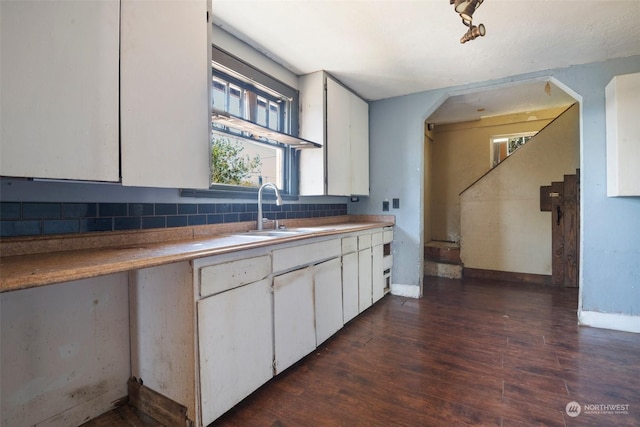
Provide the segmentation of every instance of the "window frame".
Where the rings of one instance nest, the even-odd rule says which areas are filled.
[[[270,101],[275,101],[279,98],[274,94],[279,94],[288,100],[289,108],[280,114],[279,132],[298,137],[299,91],[287,85],[213,44],[210,82],[212,86],[214,76],[240,87]],[[260,139],[259,143],[276,147],[283,150],[283,174],[282,179],[284,187],[279,189],[284,200],[298,200],[299,166],[300,150],[285,144]],[[184,197],[208,198],[253,199],[257,197],[258,187],[247,187],[225,184],[214,184],[207,190],[181,189],[179,194]],[[210,125],[210,129],[234,137],[256,142],[256,140]],[[266,115],[269,116],[269,102],[267,102]]]
[[[511,155],[517,151],[517,149],[511,152],[509,151],[508,140],[514,138],[528,138],[523,145],[527,143],[529,139],[533,138],[539,131],[531,131],[529,132],[522,132],[498,135],[494,135],[490,137],[490,160],[489,158],[490,166],[490,170],[498,166],[503,162],[508,159]],[[506,148],[507,154],[505,158],[496,162],[496,153],[497,147],[495,146],[501,144],[506,144]],[[508,141],[498,141],[498,140],[506,139]]]

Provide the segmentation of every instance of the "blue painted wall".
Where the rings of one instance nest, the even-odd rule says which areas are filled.
[[[608,198],[606,194],[605,89],[612,76],[640,72],[640,56],[522,75],[470,85],[446,88],[372,102],[370,106],[370,144],[371,196],[349,204],[349,213],[382,213],[382,201],[400,197],[400,209],[391,209],[390,214],[396,215],[396,233],[394,243],[394,262],[393,283],[420,286],[422,282],[423,226],[422,221],[423,193],[423,128],[425,119],[450,95],[472,92],[498,86],[509,86],[525,81],[553,78],[576,96],[581,102],[581,173],[582,179],[581,298],[583,310],[632,315],[640,315],[640,197]]]

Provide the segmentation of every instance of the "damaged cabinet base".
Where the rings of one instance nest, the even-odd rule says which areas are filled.
[[[134,377],[131,377],[128,382],[129,405],[134,408],[137,412],[148,416],[163,425],[182,427],[193,427],[193,421],[188,419],[186,407],[145,386]]]

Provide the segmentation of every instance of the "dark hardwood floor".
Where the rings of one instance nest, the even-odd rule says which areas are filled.
[[[350,323],[313,353],[262,387],[217,421],[214,426],[452,426],[471,425],[494,426],[640,426],[640,335],[577,326],[577,289],[562,289],[519,283],[441,279],[428,277],[424,298],[418,300],[388,296]],[[581,413],[575,417],[567,415],[566,408],[571,401],[579,402]],[[603,405],[618,405],[619,414],[605,412],[614,409]]]

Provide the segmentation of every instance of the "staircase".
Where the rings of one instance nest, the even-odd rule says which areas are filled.
[[[455,279],[462,279],[463,265],[460,258],[460,247],[459,243],[444,241],[431,241],[425,244],[424,251],[424,276],[431,276]]]

